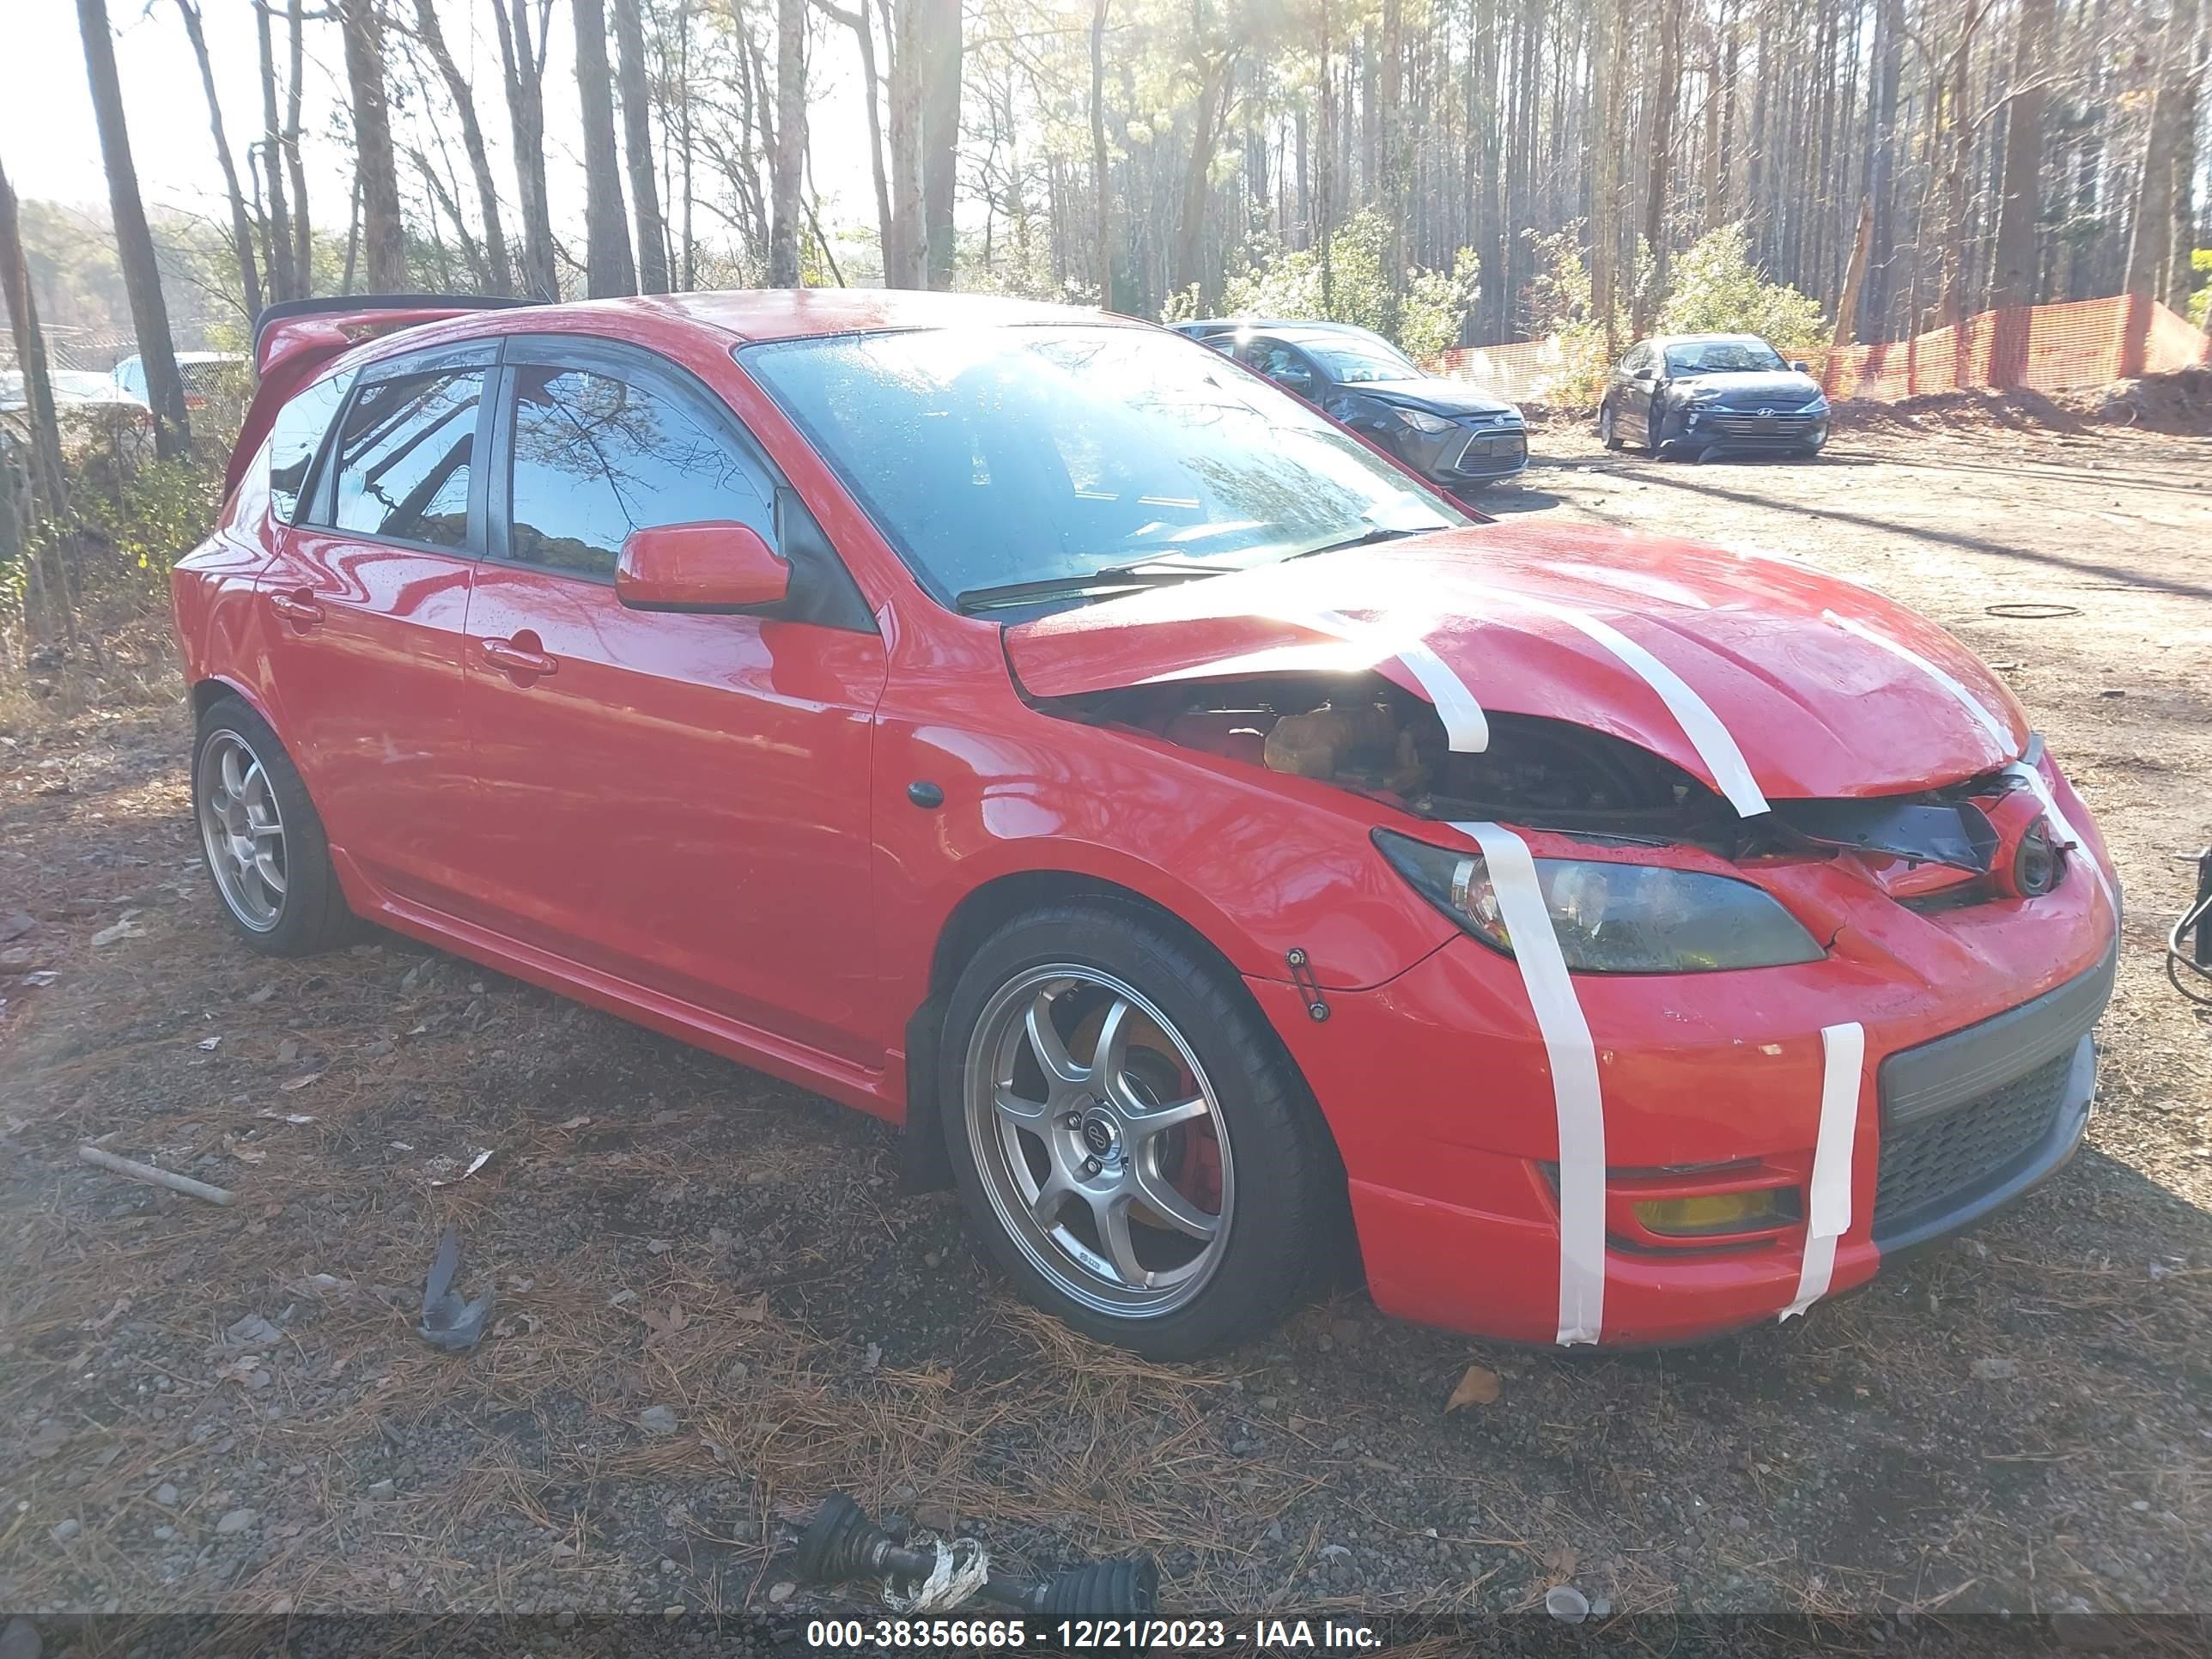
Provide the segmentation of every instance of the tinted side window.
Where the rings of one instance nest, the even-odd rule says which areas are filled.
[[[348,411],[338,444],[335,520],[340,530],[458,549],[465,546],[474,439],[485,378],[483,370],[396,378],[364,387]]]
[[[513,422],[510,556],[520,562],[611,580],[623,542],[633,529],[711,520],[741,521],[775,543],[772,485],[729,441],[687,402],[597,371],[524,365],[514,371],[516,404]]]
[[[297,393],[280,410],[272,425],[270,446],[270,489],[273,513],[282,522],[293,523],[307,487],[308,473],[329,424],[337,413],[354,378],[352,370],[315,383]]]

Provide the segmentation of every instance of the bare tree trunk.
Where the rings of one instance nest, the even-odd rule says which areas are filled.
[[[644,293],[665,293],[671,286],[666,255],[666,240],[655,179],[644,39],[638,0],[613,0],[625,152],[635,228],[639,289]]]
[[[2212,51],[2212,29],[2202,33],[2199,0],[2185,0],[2175,6],[2170,25],[2184,61],[2176,76],[2177,103],[2176,121],[2181,149],[2175,164],[2170,259],[2166,299],[2169,308],[2185,315],[2194,279],[2191,254],[2200,236],[2195,200],[2195,138],[2200,119],[2206,55]]]
[[[592,298],[634,294],[638,283],[625,222],[614,125],[603,0],[572,0],[576,44],[576,75],[580,95],[586,190],[586,293]],[[519,10],[526,0],[514,0]]]
[[[489,291],[490,277],[483,251],[470,230],[457,198],[434,167],[428,155],[418,148],[410,152],[434,207],[443,213],[454,229],[463,255],[479,289]],[[436,239],[441,262],[443,256],[442,238]]]
[[[491,288],[499,294],[514,293],[514,276],[501,219],[497,194],[482,129],[474,108],[474,94],[447,46],[433,0],[415,0],[416,34],[427,51],[444,85],[459,118],[463,147],[480,201],[483,230],[483,254]]]
[[[296,281],[290,218],[287,199],[283,140],[276,81],[270,0],[254,0],[263,109],[262,155],[267,198],[264,250],[269,297],[275,301],[295,298],[303,292]]]
[[[368,286],[371,292],[396,293],[407,288],[404,236],[389,117],[379,0],[339,0],[345,64],[356,141],[356,168],[362,205],[362,247]]]
[[[682,180],[680,220],[682,243],[678,258],[680,289],[688,291],[693,287],[695,248],[693,231],[693,148],[690,63],[691,32],[690,0],[678,0],[677,16],[679,46],[678,76],[679,87],[679,139]],[[869,113],[872,135],[876,123],[872,104]],[[880,172],[879,155],[874,162]]]
[[[33,507],[57,519],[66,511],[66,483],[58,415],[52,391],[48,358],[21,240],[18,200],[3,169],[0,169],[0,282],[21,373],[31,433],[30,475]]]
[[[288,14],[289,64],[284,145],[286,165],[292,184],[291,204],[293,219],[295,287],[299,296],[312,294],[314,284],[312,229],[301,137],[301,133],[305,58],[303,0],[289,0]]]
[[[1620,128],[1626,78],[1623,67],[1629,45],[1629,0],[1616,0],[1594,15],[1592,93],[1595,106],[1589,264],[1591,314],[1603,330],[1606,358],[1608,364],[1617,358],[1617,265],[1620,239],[1619,197],[1622,163]]]
[[[221,106],[198,9],[194,0],[176,0],[198,68],[208,108],[210,131],[230,209],[233,246],[239,269],[249,331],[262,309],[262,289],[255,249],[254,232],[223,125]]]
[[[1638,288],[1632,326],[1637,336],[1644,336],[1665,291],[1668,258],[1667,224],[1674,118],[1680,77],[1680,0],[1668,0],[1657,21],[1660,33],[1658,82],[1653,94],[1653,112],[1648,143],[1650,169],[1645,205],[1644,234],[1652,261],[1648,280]]]
[[[1837,347],[1849,346],[1856,343],[1857,308],[1871,241],[1873,213],[1871,201],[1863,197],[1852,248],[1838,307],[1832,344]]]
[[[890,55],[886,75],[889,84],[889,141],[893,236],[885,255],[885,283],[891,288],[918,289],[927,286],[927,242],[923,158],[923,70],[927,50],[923,44],[924,0],[882,0]]]
[[[543,83],[551,0],[538,0],[537,35],[533,43],[530,10],[532,0],[493,0],[516,173],[522,227],[521,288],[547,300],[558,298],[559,290],[550,217],[545,168]]]
[[[860,0],[856,9],[848,11],[826,0],[815,0],[825,14],[850,30],[855,38],[861,62],[863,90],[866,100],[870,165],[878,216],[879,239],[888,281],[896,230],[888,178],[884,162],[881,112],[882,81],[878,67],[870,0]]]
[[[89,85],[107,180],[118,255],[155,424],[156,454],[165,459],[189,451],[190,432],[184,396],[154,245],[144,212],[131,147],[106,0],[76,0]]]
[[[1111,238],[1110,185],[1103,107],[1103,49],[1109,0],[1094,0],[1090,35],[1090,80],[1089,109],[1096,200],[1094,218],[1099,263],[1100,306],[1107,311],[1114,309],[1114,260]]]
[[[808,141],[805,96],[805,32],[806,0],[778,0],[776,113],[775,140],[772,149],[769,283],[775,287],[794,288],[801,285],[799,241],[803,167]]]
[[[925,0],[922,28],[925,58],[921,66],[923,229],[927,277],[930,288],[947,290],[953,286],[957,252],[954,213],[961,107],[961,85],[963,53],[962,0]]]
[[[1204,234],[1206,207],[1210,190],[1210,176],[1218,143],[1218,128],[1225,95],[1228,59],[1210,52],[1204,40],[1194,40],[1193,53],[1201,81],[1194,112],[1190,148],[1187,159],[1172,264],[1171,286],[1177,293],[1204,283],[1206,270]],[[1194,31],[1202,27],[1200,7],[1194,6]]]

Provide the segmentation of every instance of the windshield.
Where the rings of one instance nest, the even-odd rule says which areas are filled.
[[[1421,372],[1412,362],[1378,339],[1371,343],[1355,339],[1343,343],[1309,339],[1299,343],[1338,384],[1368,384],[1421,379]]]
[[[1665,354],[1668,373],[1673,375],[1717,373],[1785,370],[1788,365],[1769,345],[1757,340],[1726,340],[1692,343],[1668,347]]]
[[[743,347],[739,358],[824,456],[926,586],[943,600],[1014,584],[1079,579],[1129,565],[1231,569],[1382,535],[1464,525],[1471,520],[1317,413],[1212,351],[1175,336],[1129,327],[1079,325],[933,330],[811,338]]]

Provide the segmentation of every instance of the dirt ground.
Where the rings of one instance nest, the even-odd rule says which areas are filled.
[[[1540,430],[1540,465],[1488,505],[1786,553],[1869,580],[1945,623],[2006,675],[2098,814],[2125,878],[2129,918],[2090,1145],[2060,1176],[1998,1221],[1794,1322],[1693,1349],[1605,1356],[1510,1349],[1386,1321],[1354,1290],[1218,1364],[1161,1368],[1090,1346],[1018,1306],[970,1252],[951,1194],[901,1193],[892,1133],[823,1101],[388,934],[310,963],[264,963],[221,930],[185,818],[181,706],[131,704],[19,722],[0,742],[0,1607],[40,1611],[637,1610],[702,1629],[738,1609],[837,1606],[786,1583],[790,1522],[838,1487],[896,1524],[970,1529],[1018,1566],[1140,1548],[1159,1557],[1170,1609],[1464,1614],[1531,1608],[1555,1583],[1577,1585],[1608,1616],[1790,1613],[1911,1620],[1978,1610],[2206,1613],[2212,1602],[2212,1024],[2166,987],[2158,954],[2212,820],[2212,441],[1907,416],[1846,432],[1817,464],[1689,465],[1606,455],[1579,429]],[[464,1290],[496,1289],[495,1329],[473,1353],[437,1353],[409,1330],[439,1229],[462,1234]],[[228,1210],[137,1184],[77,1161],[89,1139],[236,1189]],[[1443,1410],[1470,1363],[1498,1374],[1495,1402]]]

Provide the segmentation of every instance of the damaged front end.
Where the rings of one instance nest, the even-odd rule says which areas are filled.
[[[1540,715],[1492,712],[1480,750],[1453,750],[1435,706],[1380,673],[1283,672],[1219,680],[1142,684],[1038,700],[1042,712],[1096,726],[1139,732],[1184,748],[1338,787],[1418,817],[1448,823],[1502,822],[1601,844],[1690,847],[1739,865],[1773,858],[1851,858],[1896,901],[1923,911],[2002,898],[2040,896],[2063,880],[2070,844],[2055,831],[2015,768],[1996,770],[1938,788],[1868,798],[1773,800],[1768,812],[1744,818],[1710,785],[1667,758],[1608,733]]]

